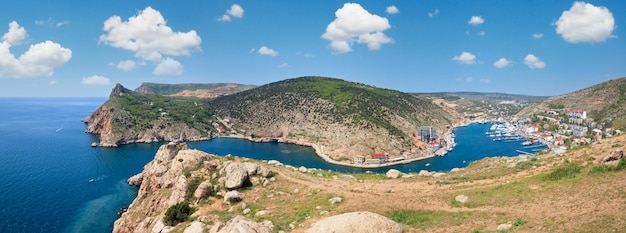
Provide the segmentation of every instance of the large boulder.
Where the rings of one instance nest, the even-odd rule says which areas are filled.
[[[194,221],[190,226],[185,229],[183,233],[203,233],[204,231],[204,224],[200,222],[196,221]]]
[[[193,196],[199,200],[206,197],[212,193],[213,191],[213,186],[211,182],[207,180],[199,184],[197,189],[196,189]]]
[[[226,188],[230,190],[237,189],[243,187],[243,186],[248,179],[248,173],[246,168],[247,167],[240,163],[230,163],[225,169],[226,174],[225,187]]]
[[[329,232],[338,233],[367,232],[375,232],[400,233],[404,232],[403,228],[397,223],[381,215],[369,212],[353,212],[332,216],[321,220],[312,225],[309,229],[304,232],[309,233],[324,233]]]
[[[403,176],[402,172],[399,171],[395,169],[391,169],[386,173],[386,177],[389,178],[395,179],[400,177],[402,174]]]
[[[218,231],[218,233],[271,233],[272,229],[267,226],[253,221],[247,218],[238,215],[232,219],[227,222],[225,226]]]
[[[618,149],[620,150],[617,150],[604,157],[601,163],[602,164],[610,165],[614,165],[618,164],[620,159],[624,158],[624,152],[622,149]]]
[[[242,199],[239,192],[235,190],[227,192],[224,196],[224,203],[232,203],[241,201]]]

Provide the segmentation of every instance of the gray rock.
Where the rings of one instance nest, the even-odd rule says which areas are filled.
[[[258,173],[263,177],[268,178],[272,176],[273,176],[273,171],[265,167],[261,166],[260,165],[259,171]]]
[[[391,169],[386,173],[386,177],[389,178],[395,179],[400,177],[402,174],[401,172],[395,169]]]
[[[251,209],[247,208],[245,209],[244,209],[242,213],[245,215],[249,214],[251,211]]]
[[[350,213],[346,213],[325,218],[313,224],[310,228],[305,231],[307,233],[318,233],[326,232],[341,233],[364,232],[374,232],[401,233],[405,231],[399,224],[381,215],[369,212],[352,212]]]
[[[225,226],[218,231],[218,233],[271,233],[272,229],[267,226],[253,221],[249,219],[239,215],[232,219],[227,222]]]
[[[512,224],[510,223],[505,223],[498,225],[497,230],[507,230],[511,228],[512,226]]]
[[[241,201],[242,199],[239,192],[235,190],[227,192],[224,196],[224,203],[232,203]]]
[[[248,179],[248,175],[246,167],[244,166],[240,163],[233,163],[228,165],[225,169],[226,174],[225,187],[226,188],[230,190],[240,188],[243,186]]]
[[[199,184],[197,189],[195,190],[194,195],[197,199],[202,199],[206,197],[212,193],[213,191],[213,186],[211,182],[207,180]]]
[[[143,180],[143,173],[139,173],[131,177],[127,180],[127,183],[132,186],[137,186],[138,188],[141,184]]]
[[[225,224],[221,222],[218,222],[214,224],[209,231],[209,233],[218,233],[218,231],[222,229],[225,225]]]
[[[262,211],[257,211],[259,212],[255,213],[255,217],[259,217],[264,216],[269,212],[265,210],[260,210]]]
[[[269,165],[282,166],[282,163],[278,162],[280,161],[274,160],[270,160],[266,163]]]
[[[194,221],[190,226],[185,229],[183,233],[203,233],[204,231],[204,224],[200,222],[196,221]]]
[[[331,198],[328,200],[331,205],[335,205],[333,204],[338,203],[342,201],[342,198],[340,197],[335,197]]]
[[[303,173],[306,173],[308,170],[306,167],[302,166],[298,168],[298,172],[299,171]]]
[[[420,170],[420,173],[419,171],[418,176],[429,176],[432,174],[427,170]]]
[[[461,203],[466,203],[468,199],[468,196],[464,195],[458,195],[455,197],[455,201]]]
[[[616,165],[618,164],[620,159],[624,158],[624,151],[621,149],[619,149],[611,153],[603,158],[601,164],[612,165]]]
[[[246,169],[247,172],[249,176],[252,176],[256,175],[260,168],[259,164],[247,162],[243,164]]]

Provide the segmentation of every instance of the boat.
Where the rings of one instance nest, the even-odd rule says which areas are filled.
[[[523,146],[528,146],[533,144],[533,142],[529,141],[525,141],[520,144]]]
[[[427,166],[427,167],[431,165],[432,164],[428,163],[424,165]]]
[[[93,183],[95,180],[94,179],[90,179],[89,182],[89,183]]]

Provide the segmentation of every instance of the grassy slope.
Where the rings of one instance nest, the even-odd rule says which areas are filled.
[[[146,83],[142,83],[138,89],[145,89],[147,93],[151,93],[163,95],[170,95],[175,94],[181,92],[185,90],[213,90],[218,91],[237,92],[246,90],[256,87],[253,85],[249,85],[226,83],[210,83],[204,84],[196,83],[174,84],[147,83]]]

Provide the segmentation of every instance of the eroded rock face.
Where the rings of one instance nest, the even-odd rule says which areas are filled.
[[[269,227],[260,223],[255,222],[247,218],[238,215],[226,223],[226,225],[217,232],[220,233],[271,233],[272,229]]]
[[[328,232],[339,233],[368,232],[376,232],[399,233],[404,232],[403,228],[397,223],[381,215],[369,212],[353,212],[332,216],[321,220],[312,225],[313,226],[304,232],[309,233],[324,233]]]
[[[622,149],[618,149],[620,150],[617,150],[604,157],[601,163],[601,164],[612,165],[616,165],[618,164],[620,159],[624,158],[624,152]]]
[[[206,197],[207,196],[211,193],[213,192],[213,186],[209,180],[208,180],[199,184],[197,189],[196,189],[193,196],[199,200]]]

